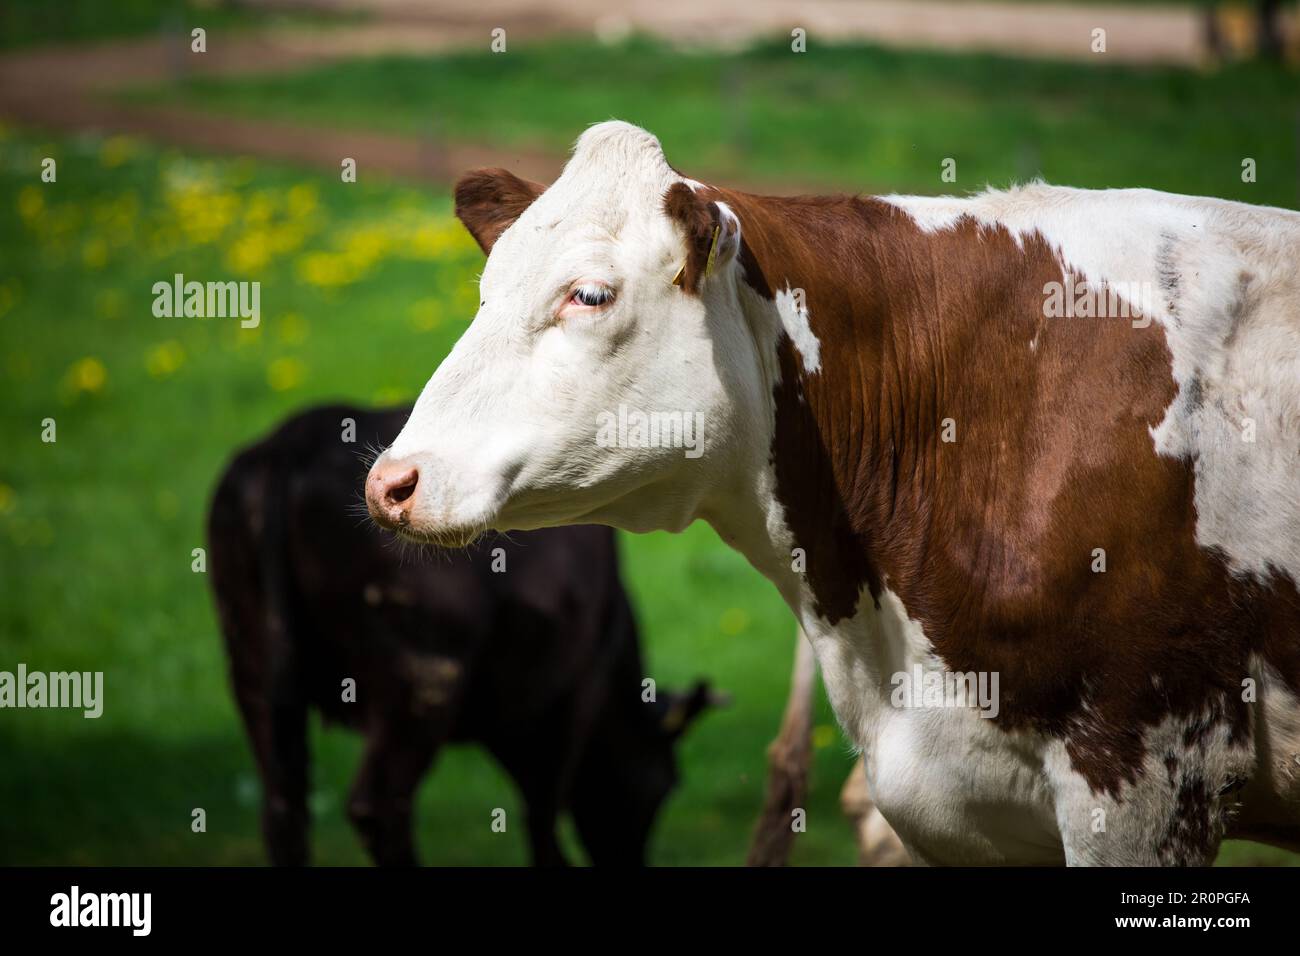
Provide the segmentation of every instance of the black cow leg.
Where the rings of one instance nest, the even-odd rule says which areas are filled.
[[[307,706],[291,689],[282,688],[269,693],[255,692],[237,694],[261,775],[262,785],[261,818],[263,837],[270,860],[276,866],[302,866],[309,862],[307,797],[308,775]]]
[[[533,794],[524,793],[528,804],[527,820],[532,864],[538,867],[563,867],[569,865],[560,847],[556,831],[558,811],[548,798]]]
[[[553,867],[570,865],[560,847],[556,831],[563,793],[566,788],[567,774],[565,770],[566,752],[573,744],[566,724],[534,723],[532,735],[485,741],[488,748],[515,781],[524,800],[527,831],[532,865],[542,867]]]
[[[420,781],[428,769],[438,748],[438,742],[420,734],[408,723],[401,732],[384,726],[375,729],[369,736],[361,769],[354,783],[348,806],[349,817],[367,851],[377,866],[417,866],[413,833],[413,800]]]
[[[597,783],[584,785],[580,780],[572,811],[575,826],[592,864],[601,867],[639,867],[645,865],[650,831],[658,801],[650,807],[638,804],[639,794],[627,795],[617,794]]]

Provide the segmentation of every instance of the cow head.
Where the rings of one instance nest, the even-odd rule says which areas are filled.
[[[586,130],[560,178],[547,189],[499,169],[470,172],[456,187],[456,213],[489,256],[480,283],[480,305],[473,322],[427,384],[401,434],[371,468],[366,497],[374,519],[417,540],[457,546],[489,528],[507,530],[592,522],[634,530],[681,529],[709,507],[709,498],[726,493],[727,471],[737,466],[736,448],[752,442],[753,409],[762,407],[757,349],[739,300],[740,222],[725,203],[708,199],[709,190],[673,171],[654,136],[629,124],[609,121]]]

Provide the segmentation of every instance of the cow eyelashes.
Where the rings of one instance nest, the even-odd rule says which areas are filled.
[[[593,283],[585,283],[574,288],[569,302],[586,307],[598,307],[606,304],[614,298],[613,290],[606,286]]]

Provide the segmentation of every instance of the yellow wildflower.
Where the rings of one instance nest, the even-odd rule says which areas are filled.
[[[291,312],[284,315],[275,323],[278,329],[278,336],[280,341],[286,344],[293,345],[301,344],[307,338],[309,327],[307,323],[300,314]]]
[[[720,628],[725,635],[732,636],[736,635],[747,629],[750,619],[748,613],[741,608],[733,607],[725,611],[720,620]]]
[[[433,298],[419,299],[410,306],[412,327],[418,331],[429,331],[439,326],[442,321],[439,301]]]
[[[271,258],[271,250],[267,233],[262,230],[246,233],[237,239],[227,250],[226,261],[232,269],[245,273],[255,272],[265,267]]]
[[[64,384],[74,395],[81,392],[94,393],[101,391],[107,381],[107,372],[103,362],[94,356],[81,358],[70,367],[64,378]]]
[[[19,191],[17,201],[17,208],[21,218],[30,224],[41,216],[45,207],[45,202],[41,187],[29,185]]]
[[[100,150],[100,163],[105,168],[115,168],[123,164],[133,156],[136,150],[135,142],[129,136],[117,135],[108,138],[103,143]]]
[[[822,724],[814,727],[811,737],[814,748],[818,749],[822,749],[833,744],[836,738],[836,731],[831,725]]]
[[[301,183],[290,188],[287,194],[287,208],[290,216],[296,218],[303,218],[316,210],[318,203],[318,195],[316,186],[311,183]]]
[[[124,296],[121,290],[109,287],[98,292],[96,296],[96,310],[103,317],[109,319],[116,319],[122,316],[124,302]]]
[[[274,360],[267,368],[267,382],[274,391],[287,391],[300,385],[305,378],[305,368],[302,362],[295,358],[287,357]]]
[[[151,377],[158,378],[167,378],[173,375],[184,363],[186,358],[185,350],[178,340],[170,340],[156,346],[147,353],[145,362],[147,370]]]
[[[336,253],[317,252],[304,255],[297,260],[297,270],[300,277],[308,283],[322,287],[335,287],[348,284],[356,280],[357,273],[344,257]]]
[[[83,263],[90,269],[102,269],[108,261],[108,247],[103,238],[95,237],[86,242],[82,250]]]

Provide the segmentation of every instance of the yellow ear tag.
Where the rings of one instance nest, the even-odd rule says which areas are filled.
[[[716,259],[717,249],[720,232],[720,224],[715,226],[712,237],[711,244],[704,271],[706,277],[710,275],[713,269]]]
[[[704,271],[706,277],[712,272],[716,259],[718,241],[720,233],[720,225],[715,225],[712,237],[710,249],[706,261],[706,265]],[[685,263],[679,268],[670,283],[675,286],[680,286],[684,275]]]

